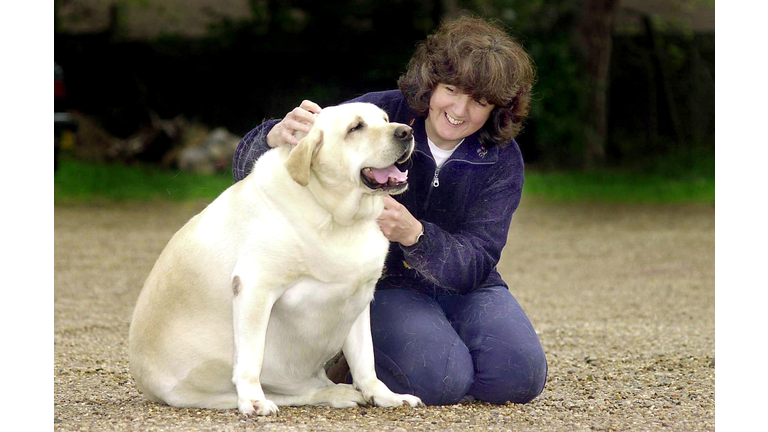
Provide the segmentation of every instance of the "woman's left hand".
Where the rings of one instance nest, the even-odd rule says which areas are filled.
[[[407,247],[415,244],[423,228],[422,224],[409,212],[407,208],[390,196],[385,196],[384,209],[377,221],[383,234],[388,240],[399,243]]]

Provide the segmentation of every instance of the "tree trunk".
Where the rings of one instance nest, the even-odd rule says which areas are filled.
[[[646,13],[642,18],[649,41],[650,49],[654,59],[665,98],[665,104],[669,120],[671,124],[674,138],[676,145],[676,150],[680,150],[684,142],[682,135],[682,127],[673,98],[672,87],[668,62],[665,58],[664,51],[660,39],[655,30],[650,17]]]
[[[589,169],[604,163],[606,152],[608,110],[607,105],[607,96],[609,80],[609,69],[612,44],[612,32],[614,15],[621,0],[582,0],[582,15],[578,27],[579,41],[586,63],[587,100],[586,125],[586,145],[584,157],[584,167]]]

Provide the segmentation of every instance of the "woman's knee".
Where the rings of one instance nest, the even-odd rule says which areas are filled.
[[[448,405],[458,403],[469,391],[472,385],[474,377],[474,370],[471,356],[465,346],[459,343],[447,348],[446,354],[438,359],[434,357],[420,361],[407,361],[400,365],[379,350],[375,350],[377,376],[394,392],[411,394],[417,396],[427,405]]]
[[[487,336],[476,353],[477,373],[470,394],[477,399],[491,403],[502,404],[508,402],[520,404],[528,403],[541,394],[546,382],[548,367],[546,357],[538,340],[525,345],[511,345],[506,341]]]
[[[449,405],[457,403],[468,393],[474,381],[474,365],[469,351],[460,340],[455,342],[449,347],[447,356],[434,364],[428,364],[420,371],[414,371],[410,374],[415,384],[414,388],[417,396],[421,397],[426,405]]]
[[[371,311],[374,348],[377,375],[392,391],[417,395],[426,405],[442,405],[456,403],[468,393],[474,379],[474,366],[469,350],[445,317],[439,306],[431,299],[405,293],[386,292],[374,301]]]
[[[470,395],[484,401],[500,404],[507,402],[526,403],[533,399],[541,393],[546,382],[547,368],[546,358],[538,336],[523,309],[505,287],[493,287],[478,290],[470,294],[442,298],[441,302],[458,333],[465,342],[474,358],[476,372],[475,379]]]

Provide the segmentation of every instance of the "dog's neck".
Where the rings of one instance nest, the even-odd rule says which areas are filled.
[[[374,220],[380,215],[384,207],[384,203],[383,196],[366,194],[358,189],[354,189],[350,191],[335,191],[326,187],[322,187],[316,177],[312,175],[308,187],[319,203],[323,207],[331,214],[334,223],[343,226],[350,226],[361,221]]]

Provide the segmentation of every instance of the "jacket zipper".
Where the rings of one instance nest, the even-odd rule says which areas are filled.
[[[428,194],[425,200],[423,208],[425,212],[428,208],[430,199],[433,189],[438,188],[440,185],[439,179],[439,175],[441,168],[436,166],[435,172],[431,186],[428,191]],[[449,160],[442,165],[452,162]]]
[[[440,187],[439,174],[442,168],[448,164],[455,161],[459,161],[471,164],[472,165],[482,165],[487,163],[482,163],[472,162],[467,160],[461,159],[451,159],[449,158],[441,167],[436,167],[431,186],[426,197],[423,208],[425,212],[428,208],[430,199],[433,189]],[[435,161],[431,154],[427,154],[420,150],[416,150],[418,151],[426,156],[434,162]]]
[[[441,168],[437,166],[433,178],[432,187],[436,188],[439,187],[440,183],[439,182],[439,173]]]

